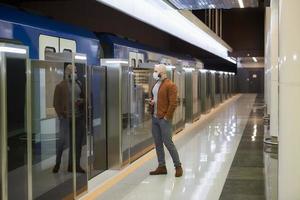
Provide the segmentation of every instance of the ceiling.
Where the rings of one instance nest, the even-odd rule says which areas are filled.
[[[212,9],[217,8],[217,9],[221,8],[226,9],[236,8],[240,8],[240,6],[239,1],[242,1],[244,5],[244,7],[257,7],[263,4],[265,0],[168,0],[171,4],[172,4],[178,9],[198,10],[201,9],[207,9],[211,8]]]
[[[254,62],[254,59],[251,57],[240,57],[236,60],[240,63],[249,63]],[[260,63],[264,63],[264,57],[255,57],[256,61],[256,62]]]

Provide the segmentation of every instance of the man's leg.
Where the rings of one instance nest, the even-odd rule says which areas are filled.
[[[82,145],[85,133],[84,119],[83,117],[79,117],[77,118],[76,119],[76,171],[80,173],[85,173],[84,169],[81,168],[80,164],[82,149]]]
[[[163,142],[161,131],[159,123],[159,119],[154,117],[152,119],[152,133],[155,145],[157,157],[158,158],[158,162],[159,166],[165,166],[165,155],[164,151]]]
[[[152,119],[152,133],[154,140],[158,162],[159,166],[155,170],[150,172],[150,175],[158,175],[167,174],[167,169],[165,165],[165,157],[163,143],[160,126],[159,125],[159,119],[158,119],[154,117]]]
[[[56,163],[54,168],[53,169],[53,173],[57,173],[60,167],[62,154],[64,149],[64,147],[66,143],[66,134],[68,134],[68,123],[67,119],[65,119],[61,118],[60,120],[59,118],[59,138],[57,142],[56,149]]]
[[[181,166],[181,162],[180,161],[178,152],[172,140],[172,124],[171,122],[164,119],[160,119],[159,122],[163,142],[167,148],[171,156],[175,167]]]

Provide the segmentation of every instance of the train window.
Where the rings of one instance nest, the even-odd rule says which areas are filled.
[[[138,61],[138,66],[139,68],[140,64],[144,63],[143,62],[140,58]]]
[[[45,48],[45,54],[49,52],[55,53],[56,51],[57,50],[53,47],[47,46]]]
[[[133,57],[131,60],[131,67],[136,67],[136,61]]]
[[[76,49],[77,44],[76,46],[76,41],[68,39],[60,38],[59,39],[59,46],[60,52],[76,52],[77,47]]]
[[[72,53],[72,50],[70,49],[63,49],[63,52],[67,52]]]

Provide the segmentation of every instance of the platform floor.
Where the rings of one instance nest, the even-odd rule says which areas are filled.
[[[245,94],[243,95],[237,95],[221,105],[210,113],[201,117],[199,121],[187,126],[185,130],[179,133],[174,137],[175,143],[178,149],[184,170],[183,177],[175,178],[173,164],[171,158],[166,150],[168,174],[159,176],[149,176],[149,171],[157,167],[157,163],[155,151],[150,152],[129,166],[121,170],[109,170],[100,177],[90,182],[89,188],[94,188],[82,199],[113,200],[151,200],[155,199],[160,200],[187,200],[192,199],[196,200],[239,199],[277,199],[277,179],[277,158],[276,149],[264,146],[263,139],[268,133],[267,129],[263,124],[262,98],[254,94]]]

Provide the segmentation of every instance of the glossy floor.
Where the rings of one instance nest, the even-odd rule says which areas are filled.
[[[226,106],[221,110],[214,114],[214,116],[204,123],[195,123],[189,127],[189,131],[183,136],[175,142],[179,152],[184,169],[184,175],[180,178],[175,178],[172,161],[166,149],[166,154],[168,171],[168,175],[158,176],[149,176],[148,173],[157,166],[156,156],[152,158],[127,176],[115,184],[95,199],[102,200],[117,200],[121,199],[128,200],[132,199],[136,200],[159,199],[181,199],[201,199],[216,200],[220,198],[221,194],[238,147],[246,126],[249,122],[249,118],[257,95],[246,94],[248,95],[243,95],[234,102]],[[116,170],[106,173],[117,174]],[[257,150],[262,151],[262,149]]]

